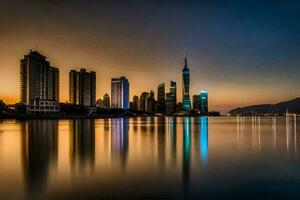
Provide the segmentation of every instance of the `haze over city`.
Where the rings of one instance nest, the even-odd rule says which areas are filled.
[[[14,103],[19,101],[19,75],[20,59],[32,49],[37,50],[45,55],[52,65],[60,69],[60,102],[68,101],[68,72],[72,69],[78,69],[82,67],[95,71],[97,75],[97,81],[96,98],[102,97],[106,93],[110,93],[110,81],[112,77],[123,75],[130,80],[130,99],[135,95],[139,95],[144,91],[157,90],[157,85],[164,82],[168,84],[170,79],[178,82],[178,91],[181,91],[182,76],[181,71],[184,64],[185,51],[188,47],[188,62],[191,73],[191,94],[198,94],[202,88],[209,91],[209,107],[214,110],[227,111],[235,107],[251,104],[266,103],[272,103],[292,98],[299,96],[300,86],[299,82],[300,60],[298,55],[300,38],[299,13],[294,1],[287,2],[275,1],[271,4],[260,4],[259,1],[243,2],[232,4],[228,1],[158,1],[113,1],[109,2],[91,1],[50,0],[41,2],[29,0],[24,5],[23,1],[0,1],[0,25],[2,29],[0,33],[0,88],[1,98],[8,103]],[[178,99],[181,99],[181,92],[178,92]]]

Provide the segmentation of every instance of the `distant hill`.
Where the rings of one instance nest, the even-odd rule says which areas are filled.
[[[300,114],[300,98],[295,98],[295,99],[288,101],[281,102],[276,104],[269,104],[253,105],[240,108],[236,108],[230,111],[229,112],[230,115],[251,115],[255,114],[260,115],[270,115],[274,114],[283,115],[288,109],[288,112]]]

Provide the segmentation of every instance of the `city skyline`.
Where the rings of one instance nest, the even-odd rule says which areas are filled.
[[[136,1],[128,1],[133,3],[125,4],[118,0],[116,4],[94,2],[88,3],[64,1],[49,1],[43,2],[29,1],[26,5],[7,2],[1,2],[0,21],[4,30],[0,32],[0,85],[0,98],[9,103],[16,103],[19,99],[19,67],[19,60],[31,49],[37,50],[46,56],[49,61],[60,69],[61,90],[60,91],[60,102],[68,101],[68,72],[72,69],[78,70],[83,67],[96,72],[98,76],[96,96],[97,99],[106,93],[110,94],[110,78],[118,76],[126,76],[131,82],[130,100],[133,95],[138,95],[145,91],[155,90],[158,84],[167,80],[173,80],[178,83],[178,91],[181,91],[181,68],[185,48],[189,48],[189,58],[191,74],[191,82],[190,95],[199,94],[202,89],[208,90],[210,95],[209,108],[222,111],[227,111],[233,108],[252,104],[267,103],[273,103],[300,96],[300,88],[298,78],[300,61],[297,55],[299,48],[299,26],[297,22],[299,14],[294,3],[289,2],[269,4],[265,7],[251,2],[231,4],[222,1],[197,3],[193,1],[176,2],[172,4],[154,1],[143,4]],[[181,92],[179,92],[177,98],[181,100]],[[139,28],[140,23],[144,24],[143,29]],[[45,14],[39,11],[45,9]],[[33,12],[24,12],[28,10]]]

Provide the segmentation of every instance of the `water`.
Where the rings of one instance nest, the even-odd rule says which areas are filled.
[[[227,117],[213,118],[200,117],[188,118],[139,118],[65,120],[39,120],[21,121],[7,120],[0,122],[0,199],[56,199],[119,198],[167,198],[174,199],[193,198],[212,199],[217,198],[258,199],[298,199],[300,194],[299,131],[299,119],[282,117],[249,117],[231,118]]]

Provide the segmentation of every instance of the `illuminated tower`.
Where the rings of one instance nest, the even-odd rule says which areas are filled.
[[[202,115],[207,115],[208,113],[208,95],[207,91],[203,90],[200,92],[201,104],[201,110],[200,110]]]
[[[190,88],[190,73],[189,69],[187,65],[187,55],[185,59],[185,63],[184,67],[182,71],[183,79],[182,90],[182,94],[183,110],[191,110],[191,105],[189,92]]]

